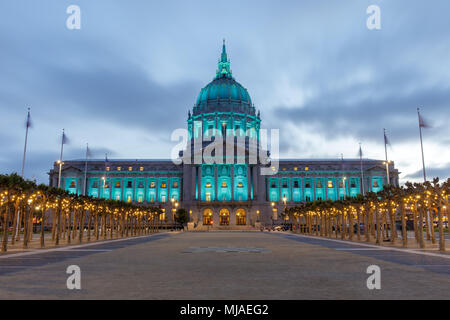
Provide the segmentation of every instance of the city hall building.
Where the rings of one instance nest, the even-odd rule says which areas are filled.
[[[270,152],[262,146],[260,134],[261,119],[254,106],[247,90],[233,78],[224,43],[215,78],[201,90],[192,111],[189,110],[187,122],[188,138],[187,146],[181,151],[177,160],[137,159],[93,159],[65,160],[61,167],[61,187],[72,193],[149,205],[160,207],[164,211],[160,219],[172,223],[176,209],[183,208],[189,212],[191,224],[196,230],[215,229],[248,229],[280,222],[283,209],[316,200],[337,200],[355,196],[368,191],[379,192],[387,182],[386,164],[383,160],[361,159],[270,159]],[[49,173],[51,186],[58,186],[60,164],[55,162]],[[398,170],[394,168],[394,162],[389,162],[390,183],[398,186]]]

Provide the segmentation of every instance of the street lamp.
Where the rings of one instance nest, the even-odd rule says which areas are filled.
[[[61,160],[57,160],[57,162],[56,162],[59,166],[58,181],[58,188],[60,188],[61,177],[62,165],[64,164]]]

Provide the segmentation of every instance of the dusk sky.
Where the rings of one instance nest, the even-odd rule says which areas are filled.
[[[247,88],[255,106],[261,113],[263,128],[280,128],[281,158],[341,158],[356,158],[361,141],[365,158],[384,159],[383,129],[385,127],[392,146],[388,148],[389,157],[400,171],[400,182],[421,180],[422,168],[416,107],[433,127],[423,131],[427,176],[445,179],[450,176],[450,2],[446,0],[424,1],[399,0],[283,1],[246,0],[228,1],[197,0],[193,1],[33,0],[1,0],[0,5],[0,173],[21,172],[27,107],[31,107],[33,126],[30,130],[25,177],[48,184],[47,173],[59,156],[61,131],[64,127],[71,143],[65,146],[64,159],[84,159],[86,142],[90,145],[96,158],[104,158],[106,151],[109,158],[170,158],[171,149],[177,143],[169,141],[172,130],[186,127],[188,110],[192,109],[200,89],[214,78],[223,38],[225,38],[234,78]],[[66,27],[67,7],[73,3],[81,8],[81,30],[70,30]],[[381,30],[368,30],[366,8],[373,3],[381,7]]]

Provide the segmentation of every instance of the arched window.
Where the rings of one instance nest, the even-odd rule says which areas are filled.
[[[229,220],[230,222],[229,216],[230,214],[228,210],[226,209],[221,209],[219,215],[220,220],[219,218],[220,225],[229,225]]]
[[[243,209],[238,209],[236,213],[236,224],[239,225],[246,225],[246,211]]]
[[[203,225],[211,225],[213,224],[213,220],[212,218],[213,214],[211,209],[205,209],[203,212]]]

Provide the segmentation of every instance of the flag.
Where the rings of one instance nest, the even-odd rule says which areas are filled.
[[[32,126],[32,124],[30,114],[30,108],[28,108],[28,113],[26,123],[26,128],[31,128]]]
[[[424,119],[420,114],[419,112],[419,127],[424,128],[431,128],[431,126],[428,121],[424,120]]]
[[[91,158],[92,157],[92,153],[87,144],[86,154],[86,158]]]
[[[66,134],[65,133],[63,129],[62,140],[62,144],[69,144],[69,139],[68,139]]]
[[[390,142],[387,137],[386,134],[385,129],[384,131],[384,141],[385,145],[391,145]]]

